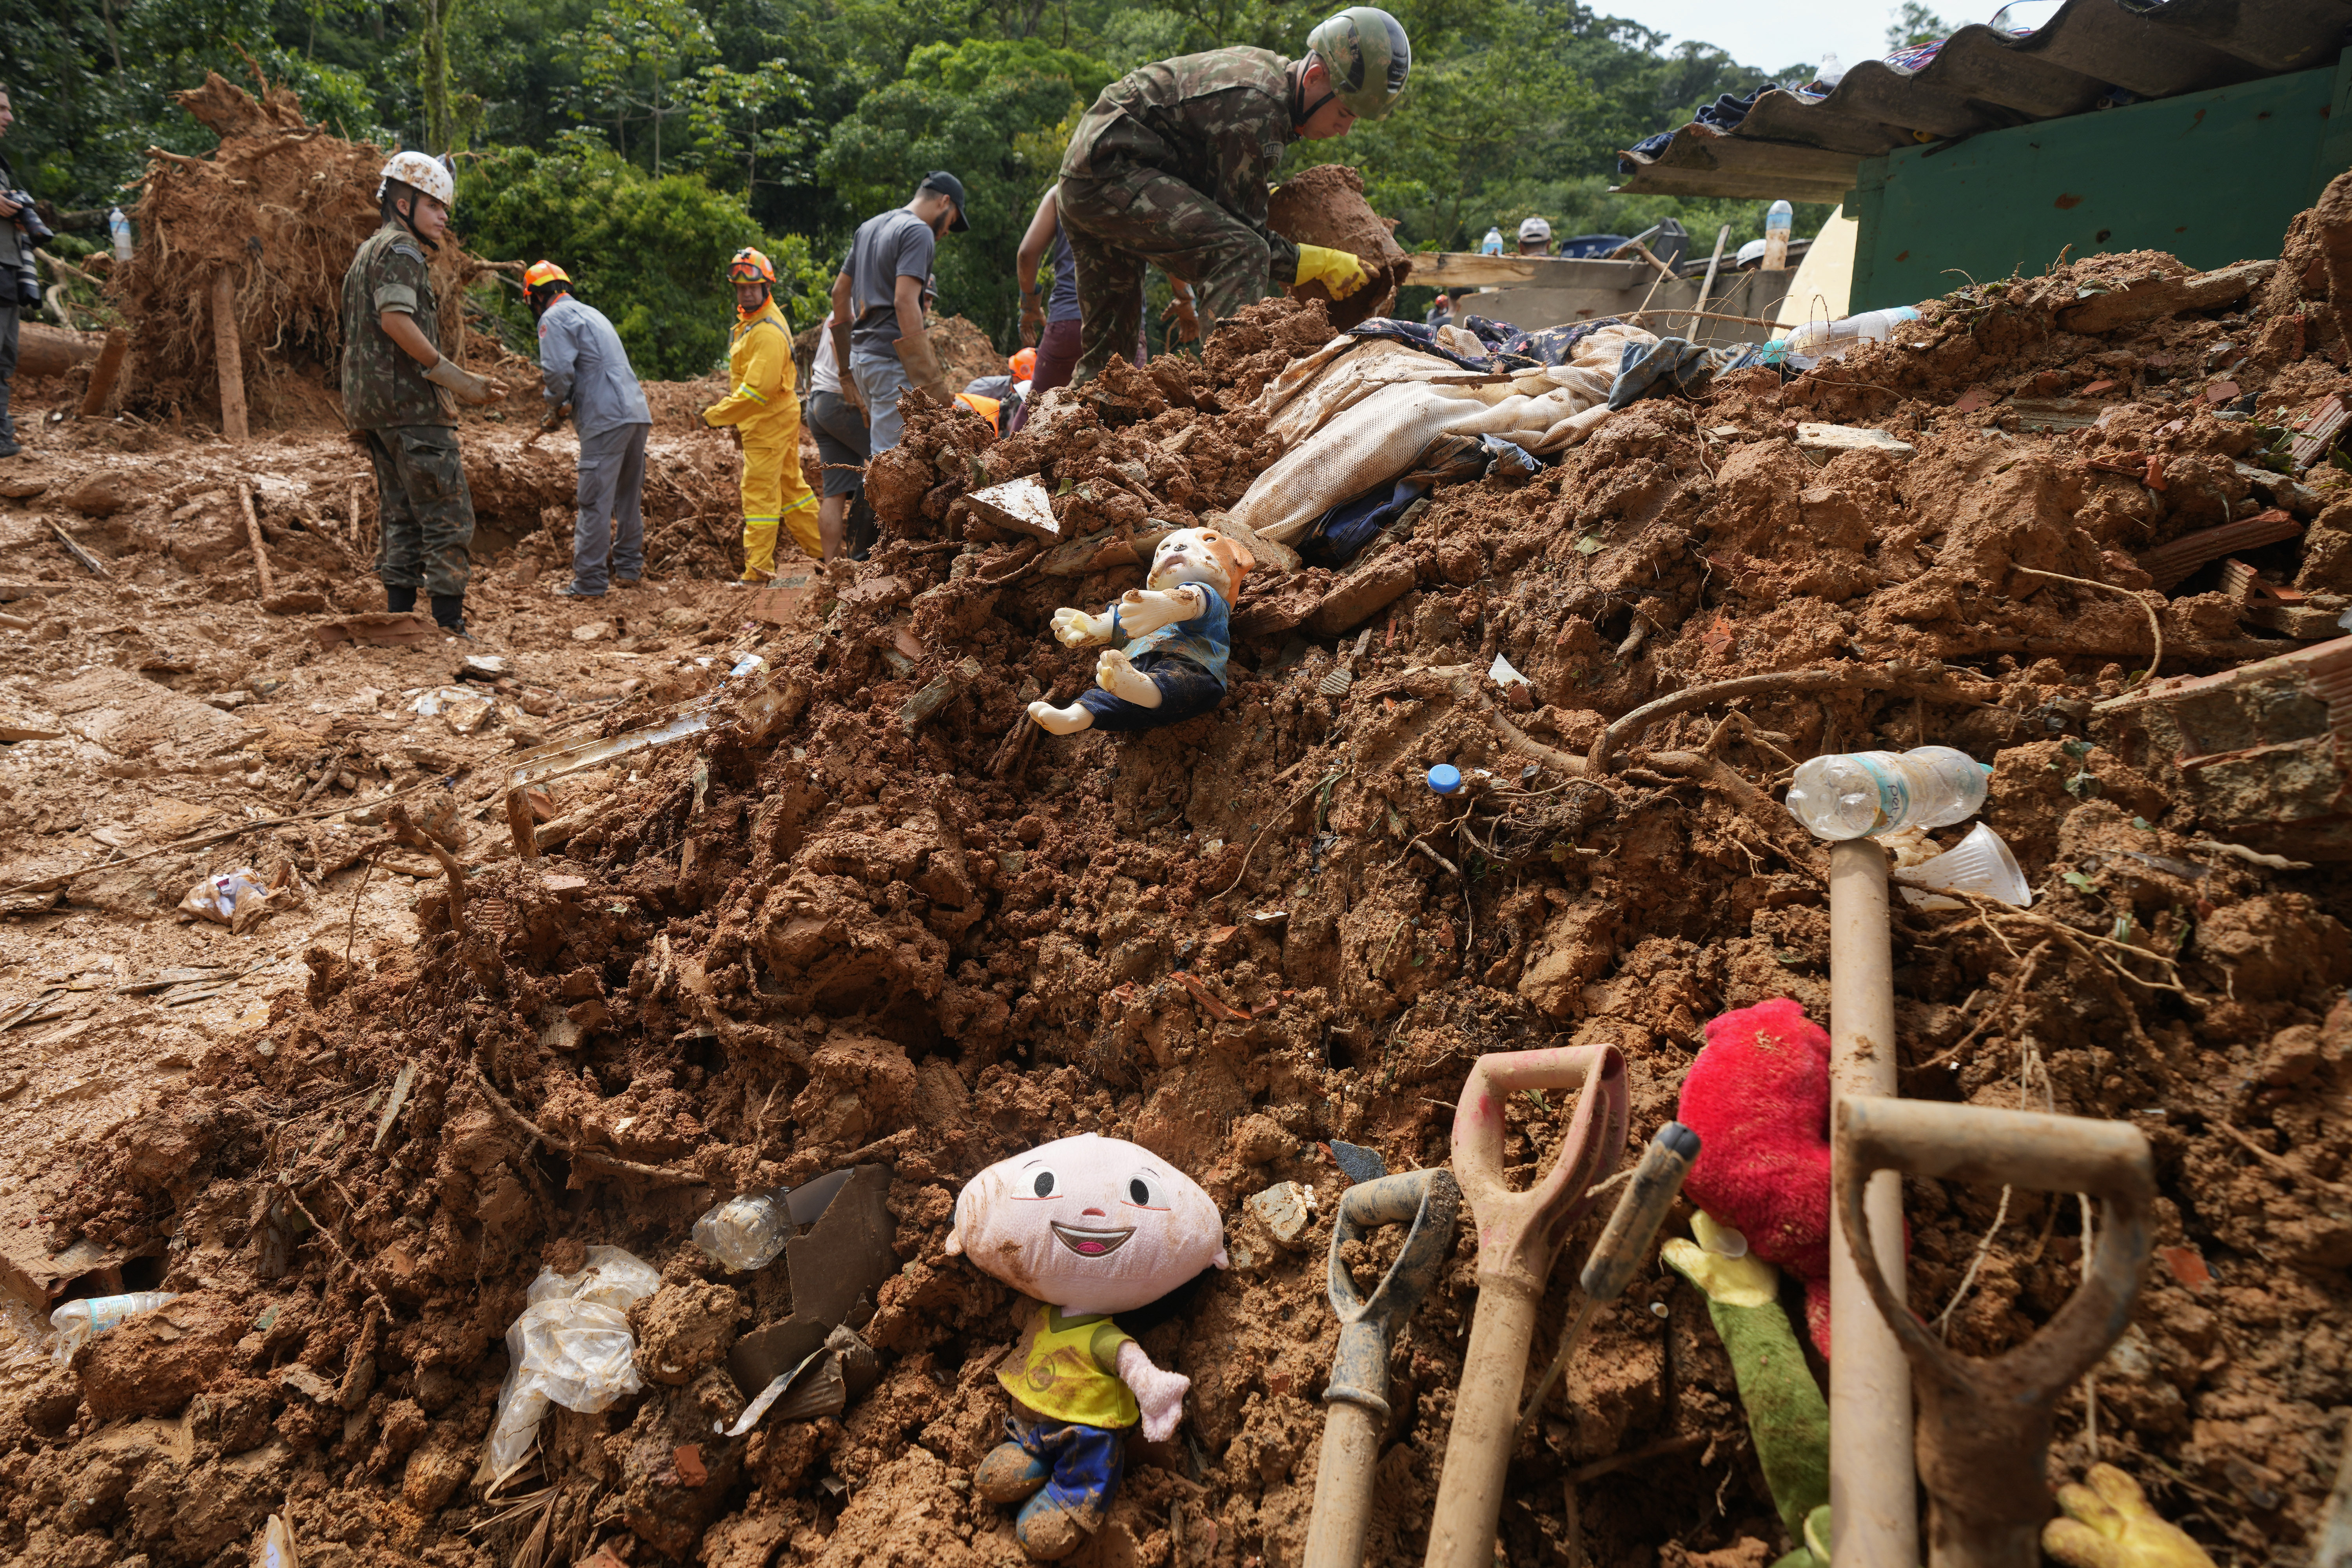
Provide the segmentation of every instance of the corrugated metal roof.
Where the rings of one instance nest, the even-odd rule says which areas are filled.
[[[2140,99],[2165,98],[2327,65],[2335,60],[2352,25],[2352,0],[2164,0],[2136,6],[2111,0],[2069,0],[2048,24],[2022,37],[1973,24],[1954,34],[1925,67],[1910,71],[1873,60],[1854,65],[1828,97],[1816,100],[1777,89],[1762,93],[1740,125],[1727,132],[1696,123],[1686,125],[1654,157],[1625,155],[1638,166],[1617,191],[1837,202],[1852,186],[1860,159],[1921,143],[2085,112],[2119,88]]]

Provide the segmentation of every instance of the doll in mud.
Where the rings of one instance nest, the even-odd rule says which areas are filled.
[[[1215,709],[1225,696],[1231,606],[1255,558],[1236,541],[1211,528],[1171,531],[1157,547],[1144,589],[1128,591],[1098,617],[1070,606],[1057,609],[1051,619],[1055,635],[1066,647],[1083,647],[1131,638],[1126,650],[1108,649],[1097,662],[1096,685],[1067,707],[1057,709],[1040,700],[1028,705],[1029,717],[1053,734],[1072,734],[1093,727],[1118,732],[1158,729]]]
[[[1219,1213],[1206,1193],[1182,1173],[1135,1143],[1088,1134],[1051,1142],[982,1171],[960,1194],[947,1249],[1022,1292],[1024,1334],[997,1373],[1014,1407],[1006,1423],[1008,1438],[982,1461],[974,1491],[993,1504],[1021,1503],[1015,1531],[1029,1557],[1049,1562],[1069,1555],[1106,1520],[1124,1472],[1126,1431],[1139,1423],[1148,1441],[1161,1441],[1175,1431],[1190,1379],[1159,1368],[1109,1315],[1153,1302],[1207,1268],[1227,1267]]]

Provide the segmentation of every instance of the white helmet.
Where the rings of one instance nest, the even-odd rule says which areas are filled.
[[[446,206],[454,206],[455,191],[453,175],[446,163],[415,150],[403,150],[393,154],[382,170],[377,197],[380,202],[383,195],[386,183],[396,180],[438,200]]]

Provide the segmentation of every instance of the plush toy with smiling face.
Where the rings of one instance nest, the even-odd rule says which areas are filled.
[[[1219,1211],[1203,1189],[1173,1166],[1132,1142],[1088,1134],[1047,1143],[983,1170],[961,1191],[947,1247],[1037,1303],[1026,1315],[1023,1338],[1001,1364],[998,1378],[1014,1402],[1005,1441],[986,1458],[974,1479],[978,1495],[995,1503],[1022,1502],[1015,1531],[1030,1557],[1046,1562],[1068,1555],[1105,1520],[1123,1473],[1125,1429],[1140,1423],[1148,1441],[1164,1440],[1177,1426],[1189,1378],[1156,1368],[1139,1344],[1111,1322],[1110,1313],[1147,1306],[1210,1267],[1227,1267]]]
[[[1070,606],[1057,609],[1051,620],[1055,637],[1066,646],[1076,648],[1131,638],[1126,650],[1108,649],[1097,660],[1096,689],[1082,693],[1075,703],[1057,710],[1041,700],[1028,705],[1031,719],[1052,733],[1068,734],[1092,728],[1128,732],[1163,727],[1215,709],[1225,694],[1231,606],[1255,558],[1241,542],[1211,528],[1171,531],[1158,545],[1144,589],[1129,590],[1097,617]]]

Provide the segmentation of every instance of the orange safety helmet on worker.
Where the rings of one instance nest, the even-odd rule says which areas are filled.
[[[778,531],[786,528],[800,549],[812,559],[822,559],[816,498],[804,478],[799,453],[801,414],[796,392],[790,327],[772,297],[774,268],[765,254],[749,246],[733,254],[726,274],[738,289],[738,315],[729,341],[730,393],[701,414],[707,426],[737,427],[741,438],[745,565],[739,585],[758,585],[773,575]]]

